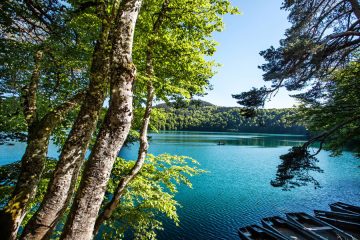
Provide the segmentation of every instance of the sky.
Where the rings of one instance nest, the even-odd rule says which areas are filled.
[[[257,67],[265,62],[259,54],[260,51],[265,50],[271,46],[278,47],[280,39],[284,38],[285,29],[291,26],[287,19],[287,12],[280,9],[282,0],[232,0],[234,6],[237,6],[241,10],[242,15],[230,15],[224,16],[225,30],[214,35],[215,39],[219,44],[217,51],[213,57],[214,60],[222,65],[217,71],[218,72],[211,81],[213,88],[206,96],[200,99],[207,101],[219,106],[239,106],[230,94],[234,94],[249,90],[253,87],[259,87],[264,85],[265,83],[262,79],[263,72]],[[271,101],[266,103],[265,108],[282,108],[291,107],[296,104],[295,100],[291,98],[286,90],[282,89]]]

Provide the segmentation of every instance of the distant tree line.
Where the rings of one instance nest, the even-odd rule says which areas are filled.
[[[260,109],[255,117],[250,118],[243,116],[242,108],[236,107],[224,107],[212,106],[209,104],[189,104],[188,107],[177,108],[173,106],[159,105],[166,113],[165,121],[154,123],[156,128],[160,130],[177,130],[200,131],[224,131],[245,132],[268,133],[278,133],[307,134],[306,128],[294,122],[292,116],[295,116],[295,110],[291,109]]]

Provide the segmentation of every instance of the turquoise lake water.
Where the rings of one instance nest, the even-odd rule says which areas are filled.
[[[304,211],[312,214],[312,209],[329,209],[327,205],[332,202],[339,201],[360,205],[360,161],[347,152],[339,157],[329,157],[329,152],[322,152],[318,155],[319,165],[325,172],[312,174],[320,183],[322,187],[317,189],[311,185],[294,189],[290,191],[283,191],[270,185],[270,181],[274,178],[277,166],[280,162],[279,156],[285,153],[292,146],[301,144],[304,140],[303,136],[289,135],[194,132],[163,132],[159,134],[151,134],[151,140],[150,153],[157,154],[165,153],[189,156],[199,161],[202,168],[210,172],[192,178],[193,189],[181,188],[176,198],[183,207],[178,210],[181,222],[179,228],[170,222],[165,222],[165,231],[159,233],[159,239],[185,239],[189,240],[202,239],[237,239],[236,228],[250,224],[259,223],[261,218],[274,215],[282,215],[286,212],[293,211]],[[14,146],[0,145],[0,165],[20,159],[26,144],[18,144]],[[129,159],[135,159],[137,152],[137,144],[121,150],[120,156]],[[52,145],[49,152],[50,156],[57,157],[56,147]],[[224,142],[226,145],[216,145],[219,141]]]

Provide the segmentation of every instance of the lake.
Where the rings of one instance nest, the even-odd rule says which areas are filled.
[[[311,213],[313,209],[329,209],[327,205],[332,202],[339,201],[360,205],[360,161],[347,152],[338,157],[330,157],[328,152],[323,151],[318,155],[319,165],[325,173],[311,173],[320,183],[322,187],[315,189],[313,185],[297,188],[290,191],[283,191],[270,185],[270,181],[274,178],[277,166],[280,162],[279,155],[286,153],[291,146],[300,145],[304,140],[304,136],[273,134],[252,134],[230,133],[196,132],[162,132],[158,134],[152,133],[150,152],[155,155],[165,153],[190,156],[200,162],[202,168],[209,172],[192,178],[193,189],[181,188],[176,198],[183,207],[178,210],[181,222],[179,228],[170,222],[165,222],[165,231],[159,233],[159,239],[186,239],[190,240],[201,239],[238,239],[236,231],[238,227],[256,223],[260,223],[261,218],[274,215],[282,215],[290,211],[303,211]],[[0,145],[0,165],[20,159],[26,144],[18,144],[14,146]],[[137,145],[135,144],[121,150],[120,156],[129,159],[136,159]],[[53,157],[57,156],[56,147],[52,144],[48,154]],[[226,145],[217,145],[221,141]]]
[[[179,228],[170,223],[165,223],[165,231],[159,233],[161,239],[186,239],[190,240],[201,239],[238,239],[236,231],[238,227],[256,223],[260,223],[261,218],[274,215],[282,215],[286,212],[293,211],[304,211],[312,214],[312,209],[329,209],[327,205],[335,201],[342,201],[360,205],[360,161],[347,152],[337,158],[329,157],[329,152],[321,152],[318,157],[319,165],[325,172],[313,174],[323,187],[316,189],[311,185],[294,189],[290,191],[283,191],[270,185],[270,181],[274,178],[277,166],[280,162],[279,156],[287,152],[290,147],[301,144],[304,140],[303,136],[288,135],[224,133],[202,132],[163,132],[159,134],[150,134],[152,138],[149,152],[157,155],[165,152],[170,154],[187,155],[199,161],[203,169],[209,171],[209,173],[192,178],[193,189],[182,188],[176,199],[184,206],[179,209],[180,223]],[[136,159],[137,145],[123,149],[120,154],[123,158]],[[224,142],[225,145],[216,145],[219,141]]]

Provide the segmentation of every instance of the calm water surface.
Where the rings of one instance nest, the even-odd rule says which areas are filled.
[[[160,239],[164,240],[177,239],[193,240],[198,239],[238,239],[236,233],[237,228],[249,224],[258,223],[261,218],[274,215],[282,215],[289,211],[304,211],[312,214],[312,209],[329,209],[327,205],[332,202],[339,201],[360,205],[360,162],[349,153],[345,153],[341,156],[335,158],[329,157],[327,152],[322,152],[318,157],[320,166],[325,173],[312,173],[321,184],[322,188],[316,189],[312,186],[298,188],[291,191],[283,191],[278,188],[271,187],[270,180],[274,178],[277,166],[280,162],[278,156],[285,153],[292,146],[301,144],[304,140],[303,136],[289,135],[259,134],[184,132],[163,132],[159,134],[152,134],[150,153],[157,154],[165,153],[189,156],[199,161],[202,168],[210,172],[192,178],[193,189],[181,188],[176,198],[183,207],[178,210],[181,222],[179,228],[170,222],[165,222],[165,231],[159,233]],[[0,165],[20,159],[26,144],[18,144],[14,146],[0,145]],[[120,155],[127,159],[136,159],[137,145],[133,145],[121,151]],[[53,157],[57,156],[56,148],[52,145],[48,154]],[[216,145],[219,141],[224,142],[226,145]]]
[[[236,232],[238,227],[259,222],[261,218],[274,215],[282,215],[286,212],[293,211],[304,211],[312,214],[312,209],[329,209],[327,205],[335,201],[342,201],[360,205],[360,162],[349,153],[345,153],[341,156],[335,158],[329,157],[327,152],[322,152],[318,157],[320,166],[325,172],[313,174],[323,187],[317,190],[312,186],[298,188],[291,191],[283,191],[278,188],[272,188],[269,182],[274,177],[277,165],[281,162],[278,156],[285,153],[292,146],[301,144],[304,140],[303,136],[287,135],[222,133],[186,132],[164,132],[159,134],[151,134],[152,139],[150,153],[157,154],[166,153],[189,156],[198,160],[202,168],[206,169],[209,173],[192,178],[193,189],[181,188],[177,198],[183,207],[179,209],[180,221],[181,226],[177,227],[169,222],[165,223],[165,231],[159,233],[161,239],[185,239],[189,240],[202,239],[238,239]],[[120,156],[129,159],[136,159],[137,145],[121,150]],[[225,145],[216,145],[220,141],[225,142]]]

